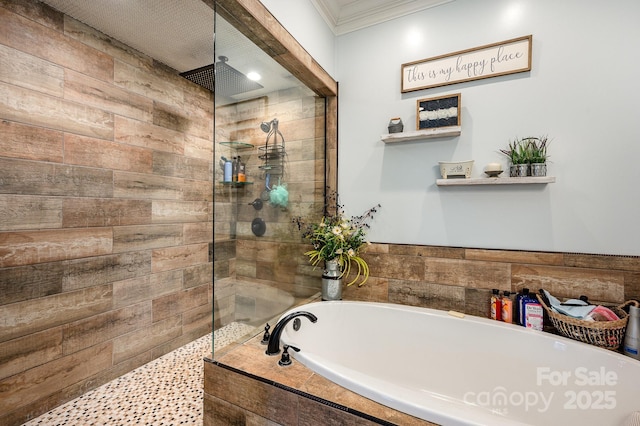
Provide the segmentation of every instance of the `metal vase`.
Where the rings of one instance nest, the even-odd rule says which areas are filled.
[[[528,175],[529,165],[527,164],[516,164],[510,166],[510,177],[525,177]]]
[[[342,279],[341,277],[342,273],[338,261],[334,259],[325,261],[325,268],[322,275],[322,300],[326,301],[337,300],[342,300]]]
[[[540,177],[546,176],[547,172],[547,167],[546,163],[533,163],[529,166],[531,166],[531,176]]]

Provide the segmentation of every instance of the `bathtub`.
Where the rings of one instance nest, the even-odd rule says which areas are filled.
[[[291,351],[295,360],[332,381],[376,402],[428,421],[443,425],[554,425],[558,424],[593,425],[622,425],[640,409],[640,362],[617,353],[557,336],[487,319],[470,316],[459,317],[444,311],[381,303],[337,301],[309,303],[286,312],[307,311],[316,315],[319,321],[312,323],[302,316],[297,332],[292,320],[283,331],[281,342],[300,348],[300,352]]]

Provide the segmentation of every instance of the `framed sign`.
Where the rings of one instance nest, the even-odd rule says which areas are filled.
[[[417,100],[417,112],[416,116],[417,126],[417,130],[435,128],[454,126],[460,126],[461,93],[426,99]]]
[[[532,35],[522,37],[434,57],[401,65],[401,93],[487,78],[516,73],[530,71],[531,67]]]

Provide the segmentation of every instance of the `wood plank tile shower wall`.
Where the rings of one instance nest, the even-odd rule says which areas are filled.
[[[175,71],[34,0],[1,0],[0,13],[0,425],[16,425],[211,331],[212,265],[209,261],[213,210],[212,149],[213,97],[209,92],[178,76]]]

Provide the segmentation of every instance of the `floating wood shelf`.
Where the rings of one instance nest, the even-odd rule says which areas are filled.
[[[382,135],[381,140],[386,143],[391,143],[411,141],[437,138],[459,136],[461,133],[461,126],[453,126],[449,127],[438,128],[418,130],[418,131],[394,133]]]
[[[502,177],[480,178],[472,178],[466,179],[462,178],[446,179],[437,179],[436,184],[439,186],[459,186],[482,185],[494,185],[517,184],[541,184],[554,183],[557,178],[550,176],[543,177]]]

